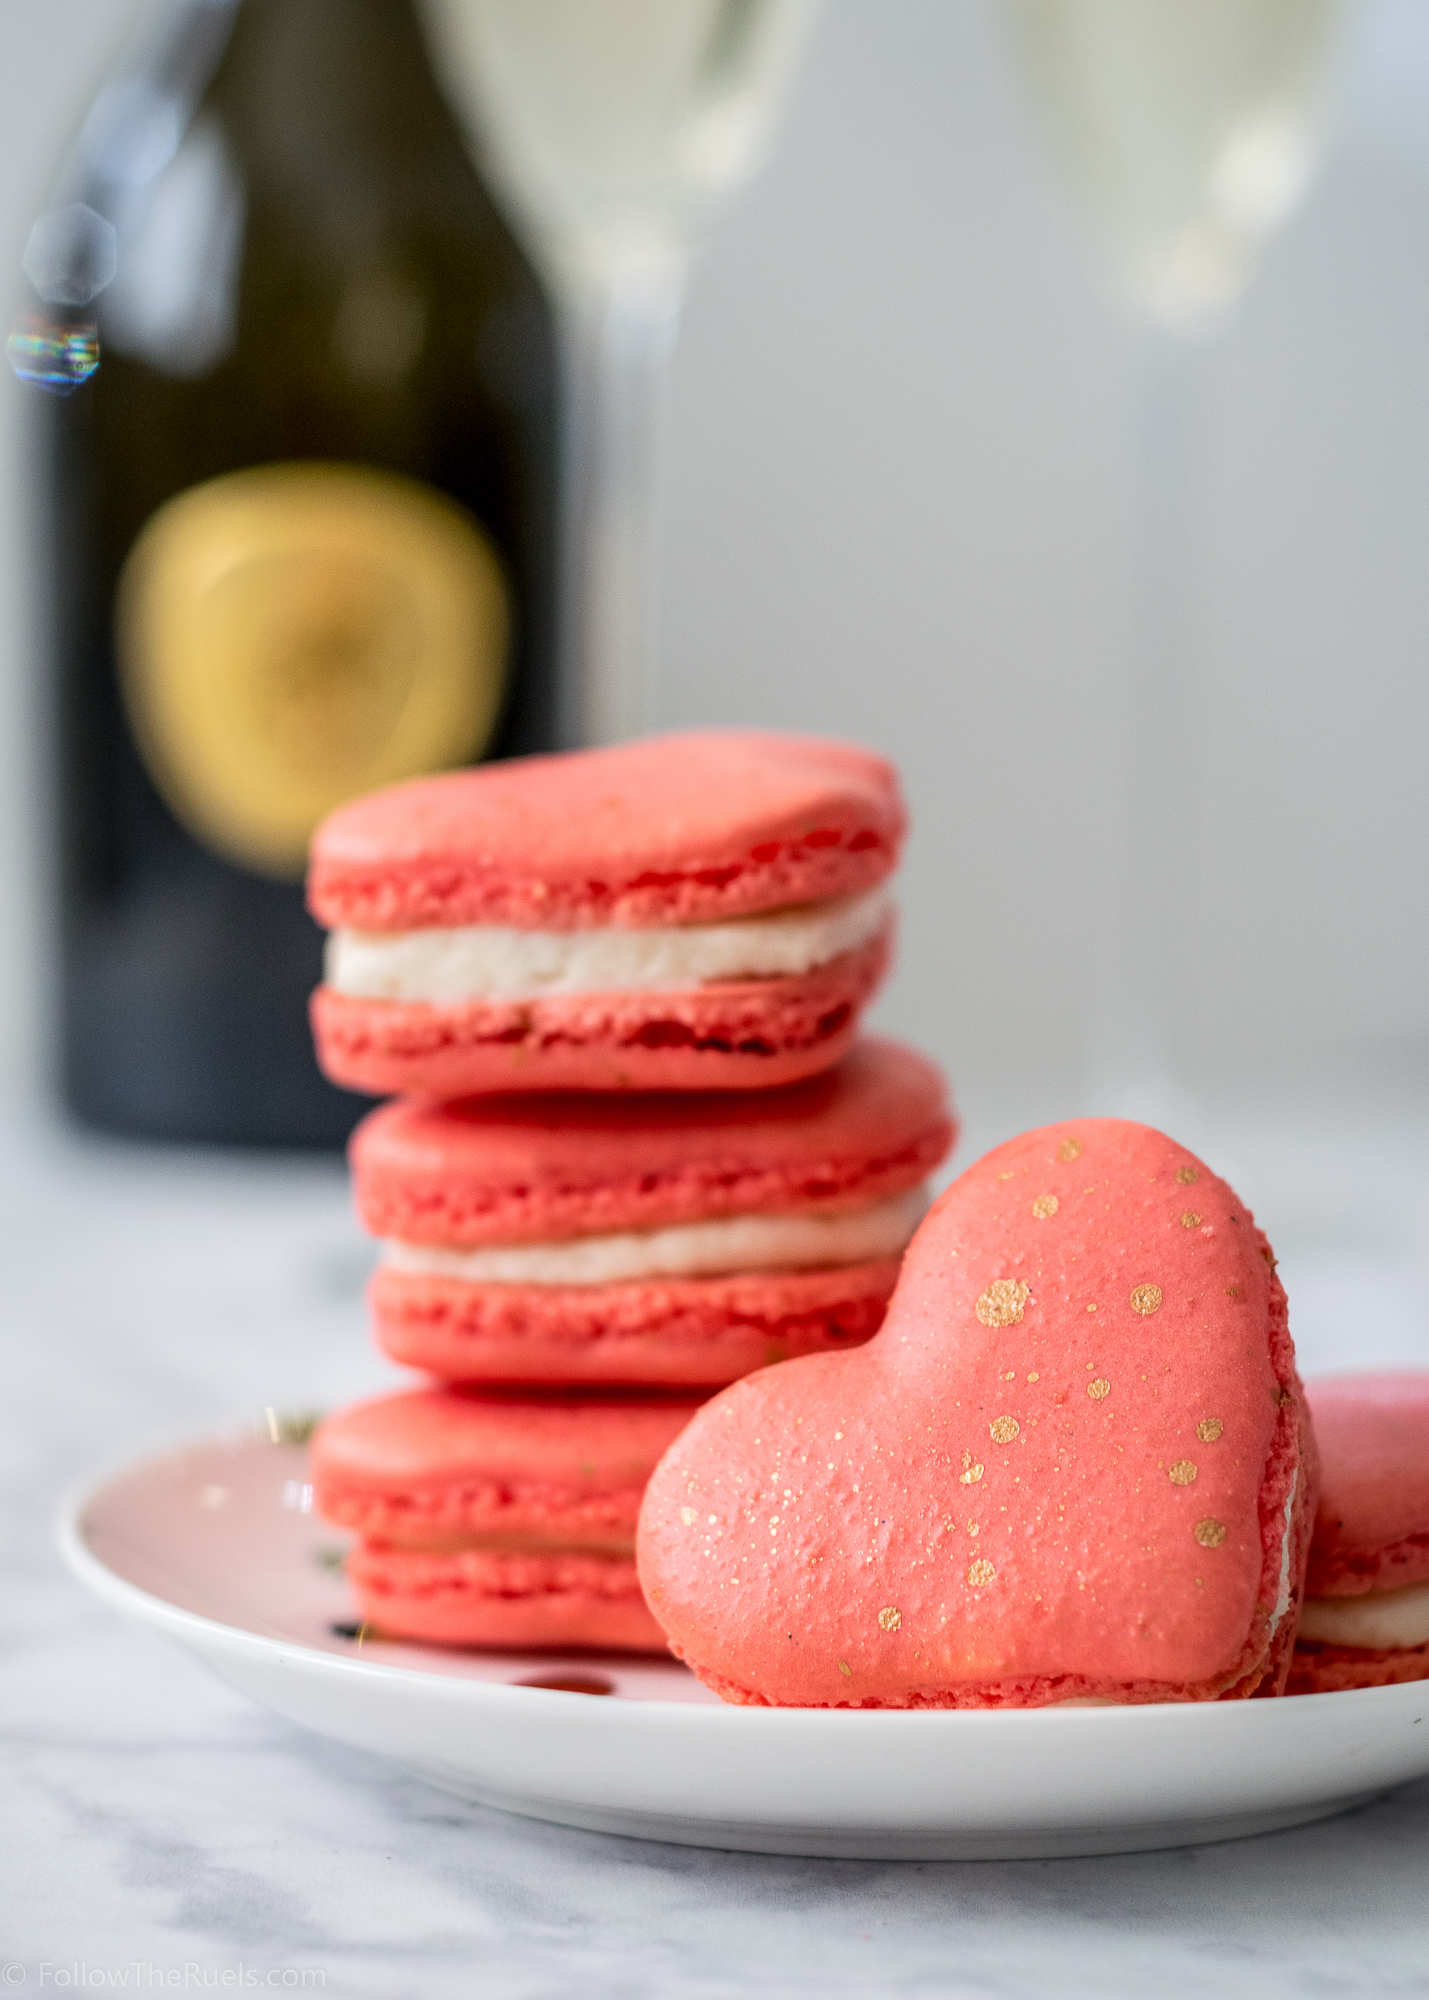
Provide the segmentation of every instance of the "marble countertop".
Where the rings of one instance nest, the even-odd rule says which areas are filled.
[[[273,1405],[328,1405],[398,1379],[368,1349],[360,1296],[368,1259],[335,1164],[190,1155],[78,1140],[30,1118],[0,1126],[6,1376],[5,1632],[0,1670],[6,1894],[0,1901],[0,1981],[8,1991],[258,1987],[357,1996],[717,2000],[743,1995],[1074,1996],[1348,1994],[1429,1992],[1429,1780],[1320,1826],[1235,1844],[1099,1860],[965,1864],[803,1861],[668,1847],[564,1830],[464,1805],[253,1707],[156,1639],[132,1632],[72,1582],[53,1553],[52,1522],[63,1492],[94,1472]],[[1305,1370],[1429,1360],[1429,1173],[1419,1120],[1402,1111],[1330,1141],[1308,1111],[1220,1132],[1222,1152],[1278,1244]]]

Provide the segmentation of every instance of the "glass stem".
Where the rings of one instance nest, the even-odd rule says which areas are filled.
[[[1093,1048],[1094,1108],[1159,1123],[1184,1122],[1193,1108],[1175,1078],[1182,1032],[1194,1015],[1194,996],[1188,992],[1197,906],[1198,708],[1196,703],[1204,574],[1198,475],[1206,348],[1158,330],[1148,333],[1141,361],[1135,444],[1133,582],[1130,663],[1110,820],[1102,994]]]
[[[568,744],[603,744],[646,734],[654,720],[661,438],[669,375],[683,294],[683,271],[671,263],[607,273],[603,280],[572,289],[565,319],[567,402],[562,736]]]

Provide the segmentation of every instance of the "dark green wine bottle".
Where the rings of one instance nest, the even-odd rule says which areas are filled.
[[[143,62],[111,83],[92,111],[55,211],[38,223],[25,263],[40,298],[9,344],[18,371],[59,394],[47,400],[57,710],[64,1096],[81,1120],[111,1130],[185,1140],[278,1145],[339,1144],[365,1104],[322,1080],[312,1057],[305,1004],[320,975],[320,934],[303,909],[301,871],[312,825],[342,799],[423,770],[555,747],[556,338],[550,305],[462,143],[410,0],[185,0]]]

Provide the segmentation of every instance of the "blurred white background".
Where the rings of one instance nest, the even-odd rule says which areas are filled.
[[[915,813],[901,969],[880,1018],[932,1048],[951,1068],[970,1123],[961,1161],[1015,1126],[1096,1108],[1089,1086],[1099,938],[1129,672],[1136,339],[1091,277],[1091,262],[1022,105],[994,0],[830,0],[774,160],[721,225],[697,274],[679,351],[669,420],[660,722],[758,722],[858,736],[901,762]],[[1169,795],[1193,801],[1186,868],[1146,919],[1175,941],[1179,1003],[1169,1031],[1187,1141],[1208,1148],[1268,1221],[1320,1258],[1429,1253],[1429,771],[1429,7],[1424,0],[1364,0],[1343,72],[1332,148],[1303,208],[1273,240],[1236,324],[1208,355],[1198,478],[1203,583],[1186,709],[1197,725],[1163,746]],[[20,391],[7,374],[0,397],[4,485],[0,730],[0,923],[9,948],[0,997],[0,1059],[13,1086],[34,1081],[44,1051],[42,786],[26,587],[31,569]],[[55,162],[132,11],[127,0],[2,0],[0,36],[0,269],[13,272]],[[1404,1341],[1426,1318],[1419,1277],[1403,1301]]]

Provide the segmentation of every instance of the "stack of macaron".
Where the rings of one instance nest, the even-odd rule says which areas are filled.
[[[887,969],[894,925],[888,890],[906,825],[895,773],[882,759],[845,744],[751,732],[701,732],[430,777],[356,801],[328,819],[313,842],[309,903],[330,932],[326,980],[312,1003],[319,1058],[334,1081],[375,1094],[400,1093],[361,1125],[350,1150],[359,1214],[383,1247],[370,1298],[379,1345],[437,1383],[338,1413],[314,1437],[316,1502],[326,1517],[359,1533],[347,1567],[364,1621],[392,1634],[453,1643],[655,1648],[666,1642],[642,1598],[634,1560],[636,1514],[652,1469],[709,1394],[773,1360],[852,1349],[875,1333],[955,1128],[940,1072],[913,1049],[858,1035],[859,1015]]]

